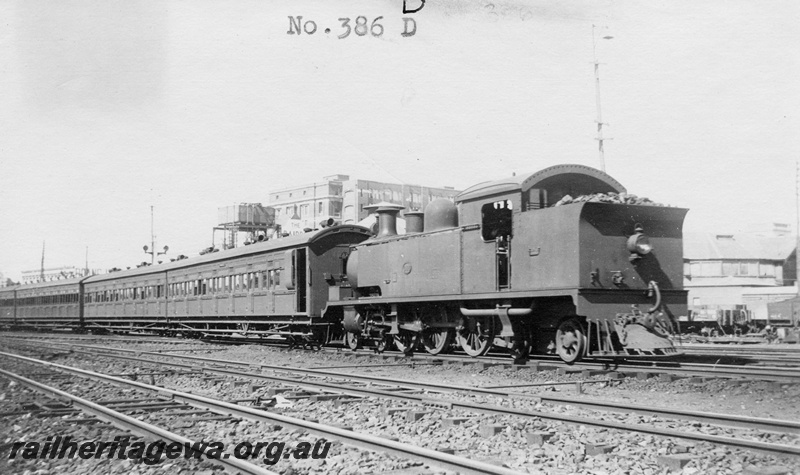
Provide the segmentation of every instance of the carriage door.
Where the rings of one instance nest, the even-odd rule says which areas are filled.
[[[293,249],[295,250],[286,251],[286,265],[290,267],[290,281],[285,284],[287,288],[295,291],[296,297],[296,312],[306,312],[306,306],[307,287],[306,276],[306,248]]]
[[[511,271],[509,258],[512,234],[512,200],[503,200],[483,205],[482,210],[482,239],[487,242],[494,242],[494,248],[495,281],[497,290],[508,290],[510,286],[510,275]]]

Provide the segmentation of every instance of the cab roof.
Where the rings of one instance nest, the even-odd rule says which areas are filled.
[[[562,164],[549,167],[534,173],[515,176],[493,181],[484,182],[473,186],[461,192],[456,198],[456,203],[470,201],[498,195],[516,192],[524,192],[534,188],[548,189],[553,188],[562,189],[566,187],[576,190],[580,190],[580,194],[605,193],[611,192],[623,193],[627,190],[616,180],[604,172],[587,166],[575,164]]]

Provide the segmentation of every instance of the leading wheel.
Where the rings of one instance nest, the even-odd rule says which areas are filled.
[[[494,316],[485,316],[481,317],[464,317],[464,323],[457,333],[458,342],[464,351],[469,355],[473,357],[477,357],[485,355],[491,349],[496,331],[494,321]]]
[[[346,343],[349,348],[354,351],[358,349],[360,345],[360,338],[359,334],[352,332],[346,332]]]
[[[382,353],[389,349],[390,349],[392,341],[389,336],[384,335],[379,339],[375,343],[375,351],[378,353]]]
[[[434,355],[438,355],[446,352],[452,343],[454,335],[453,329],[447,328],[443,328],[439,329],[429,329],[423,332],[421,341],[427,353]]]
[[[412,332],[401,330],[399,334],[394,335],[394,344],[397,349],[407,355],[412,354],[418,345],[420,338],[420,334],[417,332]]]
[[[568,364],[573,364],[583,357],[586,347],[586,339],[585,332],[580,322],[576,319],[563,320],[559,326],[556,335],[556,351],[559,357]]]

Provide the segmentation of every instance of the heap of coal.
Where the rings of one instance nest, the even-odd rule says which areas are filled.
[[[558,206],[572,203],[589,202],[597,202],[634,205],[653,206],[665,207],[666,205],[654,202],[647,198],[643,197],[639,197],[636,195],[623,193],[619,194],[611,192],[609,193],[598,193],[587,195],[581,195],[575,198],[569,195],[565,196],[553,206]]]

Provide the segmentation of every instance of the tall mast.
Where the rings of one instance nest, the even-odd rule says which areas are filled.
[[[42,255],[41,259],[40,272],[40,281],[44,282],[45,278],[44,268],[45,256],[45,241],[43,241]]]
[[[151,254],[151,264],[155,263],[156,254],[155,247],[154,224],[154,207],[155,206],[151,205],[151,248],[153,252]]]
[[[592,24],[593,55],[593,59],[595,79],[597,118],[596,117],[597,129],[597,137],[594,139],[598,141],[599,158],[601,170],[605,172],[604,145],[604,140],[612,140],[603,136],[603,126],[606,125],[602,120],[599,71],[600,63],[597,58],[596,49],[597,43],[595,33],[596,26]],[[612,39],[612,36],[604,36],[603,39]]]
[[[151,255],[151,265],[155,264],[155,260],[157,256],[165,254],[168,250],[168,246],[164,246],[163,251],[164,252],[160,252],[155,249],[154,221],[153,214],[154,216],[154,206],[151,205],[151,246],[144,245],[143,248],[144,252]]]

